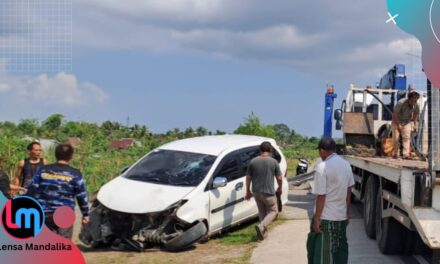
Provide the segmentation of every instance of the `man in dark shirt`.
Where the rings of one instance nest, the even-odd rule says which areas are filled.
[[[61,144],[56,147],[55,151],[56,163],[44,166],[36,173],[27,194],[34,196],[42,206],[46,216],[46,226],[53,231],[58,234],[69,239],[72,239],[73,226],[68,228],[60,228],[54,223],[53,216],[56,209],[62,206],[67,206],[74,209],[75,203],[74,199],[76,198],[83,216],[82,223],[87,224],[89,220],[88,198],[83,178],[79,170],[68,165],[72,158],[74,150],[72,146],[68,144]]]
[[[42,148],[40,142],[31,142],[27,147],[29,157],[25,159],[19,161],[18,166],[17,174],[15,179],[13,180],[13,184],[24,188],[28,188],[32,181],[32,179],[35,174],[42,166],[46,165],[46,161],[41,157]]]
[[[8,198],[9,196],[9,190],[10,183],[8,175],[3,171],[1,167],[2,160],[0,157],[0,193],[1,193],[6,197]]]
[[[10,191],[17,191],[15,192],[21,191],[25,191],[25,189],[21,187],[13,185],[10,184],[10,180],[9,177],[6,172],[2,169],[3,158],[0,157],[0,191],[5,197],[9,199],[11,195]]]
[[[278,163],[271,155],[271,149],[272,147],[270,142],[265,141],[260,146],[260,156],[252,159],[248,167],[246,175],[246,199],[248,200],[253,196],[258,206],[260,224],[255,227],[259,239],[262,240],[267,236],[267,227],[276,217],[278,213],[277,200],[275,194],[281,195],[282,189],[282,177]],[[274,178],[276,178],[278,184],[278,188],[275,192],[274,183]],[[252,181],[252,191],[251,193],[250,184]]]

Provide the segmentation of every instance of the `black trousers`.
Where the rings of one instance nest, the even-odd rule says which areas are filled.
[[[67,228],[61,228],[56,225],[53,218],[53,214],[46,214],[45,223],[46,225],[49,229],[57,234],[70,240],[72,240],[73,232],[73,224],[71,227]]]

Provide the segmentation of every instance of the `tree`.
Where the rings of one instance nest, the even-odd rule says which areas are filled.
[[[184,137],[186,138],[190,137],[194,137],[195,135],[194,129],[192,127],[188,127],[184,132]]]
[[[267,125],[262,124],[260,120],[256,115],[252,113],[252,114],[247,117],[244,124],[240,124],[240,125],[234,132],[235,134],[252,135],[262,136],[266,137],[275,138],[276,136],[275,130],[274,130],[273,126]]]
[[[224,135],[227,133],[225,131],[217,130],[216,129],[215,135]]]
[[[110,136],[113,132],[120,129],[121,125],[121,124],[117,122],[113,122],[109,120],[107,120],[101,124],[101,128],[104,133],[106,136]]]
[[[8,121],[4,121],[6,122],[0,123],[0,132],[3,134],[11,135],[15,135],[17,132],[17,127],[15,123]]]
[[[27,119],[22,119],[18,125],[17,124],[17,129],[22,133],[25,135],[28,135],[35,138],[36,137],[37,137],[39,125],[38,120],[34,118],[31,118]]]
[[[130,131],[130,136],[134,138],[141,139],[147,137],[149,137],[149,133],[150,134],[146,126],[145,125],[141,126],[137,124],[134,125],[134,126],[130,128],[131,132]]]
[[[284,144],[288,143],[291,133],[290,128],[285,124],[276,124],[272,126],[276,134],[277,140]]]
[[[310,143],[318,145],[318,144],[320,140],[319,138],[313,136],[308,139],[308,140]]]
[[[64,115],[57,113],[50,116],[44,120],[41,127],[40,128],[40,134],[45,137],[51,137],[51,138],[55,137],[58,133],[58,131],[61,126],[64,119]]]
[[[196,135],[199,136],[204,136],[208,134],[208,130],[205,128],[201,126],[199,126],[196,130]]]
[[[19,160],[24,158],[26,154],[26,147],[29,142],[15,135],[4,135],[4,134],[0,136],[0,152],[2,159],[4,157],[3,168],[8,174],[11,178],[15,176],[17,169],[17,164]]]
[[[72,121],[70,121],[66,123],[60,128],[60,132],[58,137],[63,141],[65,139],[69,137],[77,137],[81,138],[84,134],[84,130],[85,130],[84,124],[82,124],[78,122]]]

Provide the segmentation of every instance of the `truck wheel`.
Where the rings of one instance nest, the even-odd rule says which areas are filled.
[[[374,239],[376,236],[375,218],[376,212],[376,199],[378,187],[378,179],[374,176],[369,176],[367,181],[364,200],[363,213],[363,218],[364,226],[367,236]]]
[[[396,254],[402,252],[402,242],[404,238],[405,231],[401,225],[392,217],[382,218],[382,211],[386,206],[386,201],[383,201],[382,196],[382,192],[378,191],[377,195],[376,206],[376,237],[379,249],[384,254]]]
[[[181,235],[174,238],[169,241],[165,244],[164,243],[164,248],[165,250],[175,252],[184,250],[188,248],[203,238],[204,238],[207,233],[207,229],[206,225],[202,222],[200,222],[195,225],[184,232]]]

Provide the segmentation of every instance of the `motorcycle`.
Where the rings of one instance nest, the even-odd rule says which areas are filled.
[[[296,169],[296,175],[304,174],[307,173],[308,169],[308,166],[309,164],[307,160],[303,158],[301,158],[300,157],[299,162]]]

